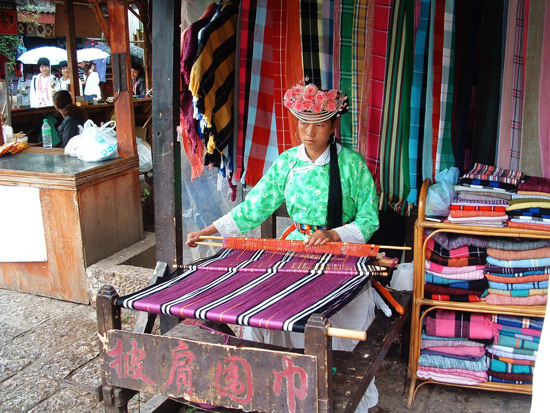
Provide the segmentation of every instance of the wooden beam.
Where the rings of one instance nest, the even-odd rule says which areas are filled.
[[[125,53],[126,57],[125,61],[126,85],[126,91],[115,91],[115,96],[116,100],[114,105],[116,117],[117,126],[118,152],[121,157],[137,155],[137,148],[135,136],[135,120],[133,96],[131,92],[130,54],[129,43],[129,31],[127,9],[127,0],[108,0],[108,6],[109,22],[111,30],[119,35],[113,37],[110,43],[112,55],[119,53]]]
[[[89,0],[89,4],[93,11],[95,15],[97,21],[100,26],[107,41],[110,46],[110,31],[109,26],[103,15],[101,9],[98,4],[100,0]],[[109,0],[107,3],[109,8],[110,0]],[[115,30],[114,33],[121,33]],[[111,14],[109,11],[109,17]],[[127,16],[126,19],[127,21]]]
[[[80,96],[80,80],[78,75],[77,56],[76,49],[77,51],[75,32],[74,7],[73,0],[64,0],[64,16],[65,24],[67,28],[66,39],[67,54],[68,56],[70,87],[70,91],[74,101],[76,100],[76,96]]]
[[[154,93],[153,106],[153,148],[155,221],[157,260],[167,263],[170,268],[175,264],[182,263],[183,253],[181,182],[180,146],[177,140],[176,128],[178,124],[179,112],[179,66],[180,44],[180,19],[181,0],[153,0],[153,35],[154,43],[160,47],[153,47],[153,89]]]

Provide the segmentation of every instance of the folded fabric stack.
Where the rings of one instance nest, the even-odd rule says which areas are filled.
[[[541,177],[527,177],[518,187],[517,194],[513,195],[506,210],[510,219],[509,226],[514,227],[547,231],[550,230],[550,179]]]
[[[488,284],[483,272],[486,262],[486,255],[487,239],[484,237],[460,235],[445,233],[437,233],[427,241],[426,247],[425,276],[425,297],[430,299],[444,301],[473,302],[479,301],[488,288]]]
[[[550,271],[550,240],[528,240],[500,239],[489,239],[489,248],[487,248],[487,265],[484,272],[489,284],[486,300],[487,304],[506,305],[543,305],[547,303],[549,275]]]
[[[543,322],[543,318],[535,318],[521,317],[506,315],[492,315],[493,325],[499,330],[498,339],[495,343],[487,347],[488,380],[495,382],[521,384],[532,384],[533,370],[538,350]]]
[[[455,187],[457,196],[450,205],[450,213],[447,219],[451,223],[480,226],[501,227],[505,226],[508,219],[506,211],[513,194],[516,193],[518,185],[524,177],[523,173],[478,163],[476,163],[472,170],[462,176]]]
[[[430,379],[448,383],[472,385],[487,381],[487,360],[484,355],[486,351],[486,345],[492,344],[494,337],[494,330],[490,315],[484,314],[437,309],[427,313],[424,322],[424,327],[421,339],[421,350],[418,362],[417,377],[425,379]]]

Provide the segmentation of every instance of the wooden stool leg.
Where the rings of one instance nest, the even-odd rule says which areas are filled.
[[[409,393],[407,403],[407,409],[411,409],[414,402],[415,395],[416,381],[416,376],[412,375],[411,380],[411,382],[409,388]]]

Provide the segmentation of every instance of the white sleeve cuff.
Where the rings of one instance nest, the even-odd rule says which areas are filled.
[[[365,243],[364,237],[362,233],[354,223],[350,223],[340,227],[334,228],[334,230],[338,233],[340,237],[342,242],[359,243]]]
[[[213,222],[214,225],[222,237],[232,237],[241,236],[242,234],[236,223],[229,212],[223,216],[217,220]]]

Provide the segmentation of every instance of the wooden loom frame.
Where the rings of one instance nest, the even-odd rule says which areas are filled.
[[[290,349],[240,340],[230,336],[228,344],[223,344],[224,336],[192,327],[180,325],[162,336],[151,334],[156,314],[140,313],[134,332],[122,331],[121,308],[114,304],[118,295],[112,286],[103,286],[97,295],[98,334],[100,338],[100,351],[104,359],[102,383],[102,395],[106,412],[122,412],[133,395],[140,391],[161,396],[152,400],[151,404],[162,402],[162,408],[145,411],[161,411],[172,403],[185,400],[256,411],[353,412],[361,399],[410,312],[411,295],[407,293],[393,293],[396,299],[405,309],[405,314],[388,318],[379,311],[368,331],[367,340],[359,343],[353,352],[332,351],[331,338],[327,335],[328,320],[319,314],[311,316],[306,326],[304,350]],[[219,382],[220,372],[228,371],[236,366],[241,368],[238,383],[249,385],[247,395],[232,394],[224,387],[225,379]],[[188,353],[188,360],[192,361],[184,377],[170,379],[175,367],[175,354],[181,354],[184,349]],[[288,394],[288,367],[294,371],[292,383],[300,377],[303,381]],[[152,283],[163,276],[167,268],[166,264],[158,263]],[[207,326],[226,332],[232,331],[216,323],[204,322]],[[192,391],[181,383],[192,383]]]

